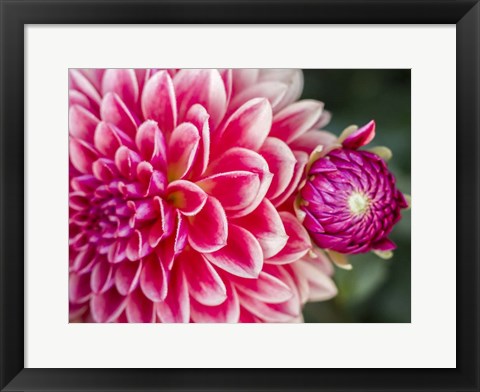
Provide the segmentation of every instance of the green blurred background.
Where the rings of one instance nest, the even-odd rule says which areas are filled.
[[[343,129],[352,124],[362,125],[373,119],[377,122],[376,137],[370,146],[381,145],[388,146],[394,154],[388,165],[396,177],[398,186],[404,193],[410,194],[411,150],[411,70],[397,69],[379,70],[373,69],[337,70],[304,70],[305,83],[302,98],[316,99],[325,103],[325,108],[333,114],[332,121],[325,128],[338,136]],[[398,246],[391,260],[383,260],[371,253],[350,257],[353,268],[350,272],[336,268],[334,278],[339,290],[337,297],[329,301],[307,304],[304,310],[305,322],[319,322],[388,323],[411,322],[411,226],[410,211],[404,211],[402,220],[396,225],[390,237]]]

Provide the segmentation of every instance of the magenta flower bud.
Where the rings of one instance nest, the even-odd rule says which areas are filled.
[[[363,127],[350,133],[342,141],[342,135],[339,140],[340,144],[326,149],[308,168],[306,183],[300,193],[299,207],[304,213],[303,223],[315,243],[321,248],[344,254],[354,254],[375,251],[379,253],[388,253],[397,246],[387,238],[393,227],[401,218],[400,210],[409,206],[401,191],[397,189],[394,176],[389,170],[384,159],[378,155],[390,151],[385,148],[379,148],[376,153],[357,149],[371,141],[375,134],[375,123],[372,121]],[[352,131],[351,127],[344,134]]]

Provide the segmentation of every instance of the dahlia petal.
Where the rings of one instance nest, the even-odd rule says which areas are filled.
[[[244,104],[233,113],[229,118],[219,136],[216,146],[223,151],[231,147],[243,147],[252,150],[258,150],[266,138],[270,129],[272,122],[272,110],[270,104],[266,98],[254,98]]]
[[[75,303],[81,303],[87,301],[90,297],[91,293],[90,284],[90,274],[88,273],[81,274],[77,273],[71,273],[69,276],[69,298],[70,302]]]
[[[185,247],[188,239],[188,233],[189,233],[187,225],[185,218],[184,218],[177,209],[177,224],[174,245],[174,255],[181,253]]]
[[[306,254],[311,248],[311,242],[307,231],[298,221],[295,216],[288,212],[279,212],[287,234],[289,238],[284,248],[274,256],[265,261],[272,264],[286,264],[297,260]]]
[[[303,90],[303,72],[299,69],[261,69],[259,77],[259,80],[264,81],[280,81],[287,84],[288,88],[281,100],[275,107],[274,112],[278,111],[297,100],[300,96]]]
[[[174,264],[175,258],[175,250],[174,246],[176,237],[173,235],[166,238],[158,244],[155,250],[158,257],[169,272],[171,270]]]
[[[113,125],[102,121],[97,126],[95,130],[94,139],[94,144],[96,149],[100,152],[106,156],[110,158],[114,158],[116,152],[121,145],[124,145],[130,148],[133,146],[132,139],[124,133]]]
[[[118,176],[118,171],[115,164],[112,160],[105,158],[101,158],[97,160],[92,164],[92,171],[95,177],[99,180],[105,183],[108,183]]]
[[[130,136],[134,138],[137,127],[137,122],[133,115],[118,95],[114,93],[107,93],[103,98],[100,109],[101,119],[105,121],[113,124]]]
[[[167,273],[162,262],[154,252],[143,260],[143,266],[140,278],[140,286],[143,293],[147,298],[154,302],[163,301],[167,295],[168,288]]]
[[[269,169],[273,174],[273,178],[267,193],[268,199],[273,199],[281,195],[284,190],[288,187],[294,173],[295,166],[297,162],[292,152],[286,143],[276,138],[268,137],[265,141],[259,152],[265,159],[268,163]]]
[[[78,304],[69,303],[69,323],[82,322],[84,322],[83,316],[84,316],[88,309],[88,303],[84,303]]]
[[[135,72],[133,69],[107,69],[104,74],[102,81],[102,93],[105,95],[110,92],[116,93],[128,107],[135,107],[139,97],[139,87]]]
[[[83,272],[86,272],[95,260],[95,252],[94,247],[88,246],[83,250],[78,253],[73,261],[72,265],[70,268],[72,272],[76,272],[80,274]]]
[[[340,268],[347,270],[351,270],[353,268],[351,264],[350,264],[346,255],[330,250],[327,253],[330,258],[334,264]]]
[[[79,171],[84,174],[88,173],[92,174],[92,165],[94,161],[98,158],[96,151],[88,144],[80,140],[70,138],[69,148],[69,152],[70,160],[73,166]]]
[[[387,251],[375,250],[374,248],[373,253],[375,254],[379,257],[385,260],[391,259],[393,256],[393,252],[391,251]]]
[[[93,294],[90,303],[90,310],[93,320],[98,323],[105,323],[110,322],[119,317],[125,308],[127,302],[127,298],[119,294],[115,287],[113,287],[106,292],[99,294]]]
[[[250,312],[245,309],[246,308],[241,308],[239,320],[239,323],[258,323],[262,322],[262,320],[254,315]]]
[[[318,248],[314,247],[307,255],[301,259],[305,261],[314,264],[317,269],[321,270],[325,274],[329,276],[333,276],[334,270],[332,263],[324,251]]]
[[[155,169],[164,169],[166,166],[166,148],[165,139],[156,122],[149,120],[147,120],[139,127],[136,136],[135,141],[142,157],[150,162]]]
[[[194,178],[199,176],[204,173],[208,165],[210,157],[210,140],[209,113],[200,105],[197,104],[192,106],[186,114],[185,121],[191,123],[199,130],[200,138],[197,155],[194,165],[192,168],[192,174]]]
[[[145,199],[141,200],[129,200],[127,203],[128,208],[130,209],[133,214],[131,217],[133,223],[138,220],[139,221],[143,221],[150,220],[156,218],[159,214],[156,203],[153,199]]]
[[[188,284],[190,295],[198,302],[207,306],[216,306],[224,302],[227,298],[227,294],[225,285],[213,266],[198,252],[192,250],[183,252],[179,255],[178,262],[182,263],[183,268]]]
[[[302,274],[301,271],[295,268],[296,264],[304,260],[306,256],[305,257],[293,264],[292,271],[292,277],[295,282],[298,292],[301,303],[304,304],[309,300],[310,294],[310,286],[306,275]]]
[[[197,214],[205,205],[208,196],[203,189],[194,183],[182,180],[178,180],[170,183],[167,188],[166,198],[173,206],[181,211],[184,215],[189,216]]]
[[[312,128],[321,116],[324,104],[318,101],[308,100],[302,100],[288,106],[279,112],[274,116],[270,134],[270,136],[276,137],[288,143],[297,138]]]
[[[367,151],[374,153],[376,155],[377,155],[387,162],[392,158],[393,154],[391,150],[387,147],[383,146],[378,146],[371,148]]]
[[[247,215],[233,220],[233,223],[246,229],[252,233],[258,241],[262,249],[265,258],[271,257],[278,253],[285,245],[287,243],[288,237],[286,233],[279,213],[268,199],[263,199],[255,210]]]
[[[168,154],[169,158],[168,173],[168,177],[170,181],[185,177],[189,172],[197,153],[200,137],[198,129],[192,123],[183,123],[174,129],[174,130],[169,141]]]
[[[114,264],[119,263],[125,259],[127,257],[126,254],[127,243],[129,243],[124,239],[117,239],[113,245],[111,245],[108,251],[107,256],[109,262]]]
[[[150,245],[149,246],[147,231],[149,231],[145,229],[135,230],[127,244],[126,251],[126,256],[130,261],[134,261],[146,256],[151,253],[152,249]]]
[[[70,135],[78,139],[87,141],[88,142],[92,142],[96,127],[100,120],[88,110],[78,105],[70,106],[69,115],[69,127]]]
[[[342,247],[347,246],[350,241],[349,239],[332,235],[321,233],[312,233],[312,236],[318,246],[324,249],[337,249]]]
[[[86,96],[93,102],[99,105],[101,101],[101,97],[98,91],[89,79],[78,70],[76,69],[69,69],[69,88],[77,90],[82,93]]]
[[[71,89],[70,91],[69,89],[69,107],[73,107],[74,105],[78,105],[92,112],[96,111],[95,110],[89,99],[82,93],[80,91]]]
[[[242,307],[244,307],[255,316],[264,322],[277,323],[282,323],[291,322],[293,318],[299,317],[301,305],[300,300],[298,300],[298,309],[296,312],[290,303],[293,299],[277,304],[269,304],[250,296],[240,296],[240,300]]]
[[[209,253],[204,254],[205,258],[213,264],[222,269],[236,276],[247,278],[257,278],[263,266],[263,254],[260,245],[253,235],[244,228],[232,224],[228,224],[228,233],[227,244],[219,250]]]
[[[147,82],[142,94],[142,111],[145,118],[155,120],[158,124],[160,129],[168,135],[176,126],[177,122],[177,110],[175,93],[173,83],[167,71],[161,71],[154,74]]]
[[[100,184],[100,183],[94,176],[90,175],[81,175],[83,176],[78,176],[71,179],[71,185],[74,190],[86,193],[89,193],[95,190]]]
[[[229,104],[229,112],[232,112],[239,108],[243,103],[258,97],[265,97],[269,101],[273,111],[275,111],[276,107],[282,100],[286,93],[288,88],[287,84],[276,81],[268,81],[264,82],[258,83],[248,87],[235,96]]]
[[[71,192],[69,195],[69,207],[77,211],[82,211],[86,209],[90,206],[90,203],[88,199],[83,192]]]
[[[304,209],[305,215],[306,213],[305,218],[303,222],[304,227],[308,230],[313,233],[324,233],[325,229],[322,225],[311,213],[308,209]]]
[[[173,212],[171,208],[164,200],[159,197],[155,197],[154,201],[156,204],[156,209],[160,212],[160,216],[154,223],[150,229],[149,236],[149,243],[152,248],[156,247],[163,238],[169,236],[173,232],[174,228],[174,216]]]
[[[327,147],[335,143],[337,139],[337,137],[329,132],[316,130],[311,130],[296,138],[288,144],[292,150],[298,150],[306,152],[307,154],[311,154],[316,147],[321,146]]]
[[[255,199],[260,188],[260,180],[258,174],[245,171],[236,171],[212,175],[197,182],[197,185],[210,195],[218,199],[226,210],[237,210],[242,209],[250,205]]]
[[[133,323],[151,323],[155,322],[155,307],[154,303],[147,298],[145,296],[140,289],[137,289],[128,296],[126,308],[126,314],[128,322]]]
[[[372,244],[372,248],[376,250],[385,252],[394,250],[397,247],[395,243],[389,239],[385,237],[385,238]]]
[[[101,82],[103,78],[104,72],[105,74],[105,69],[93,68],[86,68],[82,69],[78,69],[84,77],[93,85],[98,92],[102,91],[101,90]]]
[[[117,290],[121,295],[125,296],[133,292],[138,285],[142,268],[142,260],[137,261],[121,263],[116,270],[114,279]]]
[[[215,306],[206,306],[198,302],[194,299],[191,300],[191,314],[192,320],[198,323],[234,323],[238,322],[240,314],[240,306],[237,293],[234,287],[229,283],[226,284],[227,294],[227,299],[219,305]]]
[[[164,301],[156,303],[156,313],[161,322],[166,323],[174,323],[179,322],[184,323],[188,323],[190,319],[190,303],[187,283],[183,271],[178,266],[173,268],[170,279],[168,294]]]
[[[164,171],[154,170],[152,166],[147,162],[144,161],[139,163],[137,167],[137,177],[139,181],[142,185],[145,190],[144,192],[144,196],[163,194],[167,185],[167,180],[166,175]]]
[[[240,68],[238,69],[232,69],[232,86],[234,94],[238,94],[241,91],[253,84],[257,81],[259,77],[260,71],[259,69]]]
[[[135,178],[137,167],[141,160],[140,156],[135,152],[131,150],[124,146],[121,146],[116,152],[114,157],[116,166],[121,174],[127,179],[132,180]]]
[[[113,285],[114,281],[113,279],[114,273],[113,269],[111,264],[105,261],[103,262],[98,262],[93,269],[91,275],[91,279],[90,283],[92,292],[97,293],[102,293],[109,289]]]
[[[308,301],[324,301],[332,298],[336,295],[338,291],[332,279],[314,264],[306,261],[299,260],[299,261],[291,265],[295,273],[306,278],[309,287],[308,292]]]
[[[272,201],[275,206],[279,206],[283,204],[298,188],[300,182],[303,177],[305,169],[308,159],[308,155],[301,151],[293,151],[296,161],[293,174],[291,179],[288,185],[278,197],[272,199]]]
[[[140,92],[140,96],[142,96],[142,93],[145,85],[148,80],[150,79],[151,69],[134,69],[135,74],[139,88]]]
[[[375,136],[375,122],[373,120],[368,123],[362,127],[358,129],[346,137],[343,141],[340,138],[339,140],[345,148],[350,149],[357,149],[371,142]]]
[[[248,149],[234,147],[223,153],[221,157],[210,164],[206,173],[207,175],[237,171],[245,171],[258,174],[260,181],[260,187],[256,197],[252,203],[249,206],[234,213],[230,212],[229,216],[234,217],[243,216],[249,213],[255,209],[265,197],[271,183],[273,175],[269,171],[268,162],[259,154]]]
[[[227,106],[226,88],[218,70],[214,69],[181,69],[175,76],[173,80],[178,106],[178,114],[180,119],[183,119],[190,107],[197,103],[202,105],[211,116],[211,125],[214,130],[222,119],[225,113]]]
[[[219,70],[219,72],[223,81],[225,87],[226,93],[226,103],[230,102],[230,100],[232,92],[233,74],[232,69],[221,69],[223,70]]]
[[[332,116],[332,115],[329,111],[325,110],[324,110],[318,121],[314,125],[312,128],[317,129],[322,129],[327,125],[328,125],[331,120]]]
[[[334,172],[338,171],[338,169],[337,165],[333,164],[331,160],[327,159],[320,159],[315,162],[312,165],[309,171],[309,175],[311,175],[330,172]]]
[[[269,303],[279,303],[287,301],[293,296],[292,289],[279,279],[262,271],[259,275],[257,279],[242,279],[235,282],[236,287],[245,294],[257,299],[257,300]]]
[[[227,219],[224,211],[219,201],[212,197],[208,197],[202,210],[196,215],[187,218],[188,228],[188,240],[190,245],[199,252],[213,252],[225,246],[227,241],[228,232]]]

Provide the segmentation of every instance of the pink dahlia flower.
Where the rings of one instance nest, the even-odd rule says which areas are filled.
[[[337,294],[331,278],[332,267],[322,251],[313,251],[308,233],[292,213],[293,194],[298,187],[310,152],[328,135],[314,130],[329,120],[320,101],[297,101],[302,89],[302,73],[297,70],[193,70],[74,69],[70,71],[70,104],[69,121],[70,143],[70,318],[75,321],[100,322],[287,322],[301,320],[301,305],[308,300],[325,300]]]
[[[337,141],[321,148],[313,154],[308,166],[307,179],[298,195],[297,204],[301,219],[316,245],[327,250],[334,260],[345,267],[350,267],[339,254],[355,254],[373,251],[384,257],[390,257],[395,245],[388,237],[393,227],[401,219],[401,210],[409,206],[405,197],[396,187],[394,175],[388,170],[385,160],[391,158],[391,152],[384,147],[378,147],[370,151],[357,150],[372,140],[375,134],[375,123],[372,121],[361,128],[351,127],[346,130]]]

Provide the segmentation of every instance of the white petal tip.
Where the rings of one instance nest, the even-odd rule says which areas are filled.
[[[391,159],[393,155],[392,151],[388,148],[383,146],[376,146],[378,147],[374,147],[368,150],[369,151],[377,155],[387,162]]]
[[[385,260],[391,259],[393,256],[393,252],[391,251],[384,251],[374,250],[373,253],[374,253],[379,257]]]
[[[344,140],[358,129],[358,126],[354,125],[352,125],[344,129],[338,139],[338,142],[341,144]]]
[[[336,266],[345,270],[352,270],[353,266],[348,262],[348,258],[343,254],[333,251],[329,250],[327,252],[329,256],[332,261]]]

